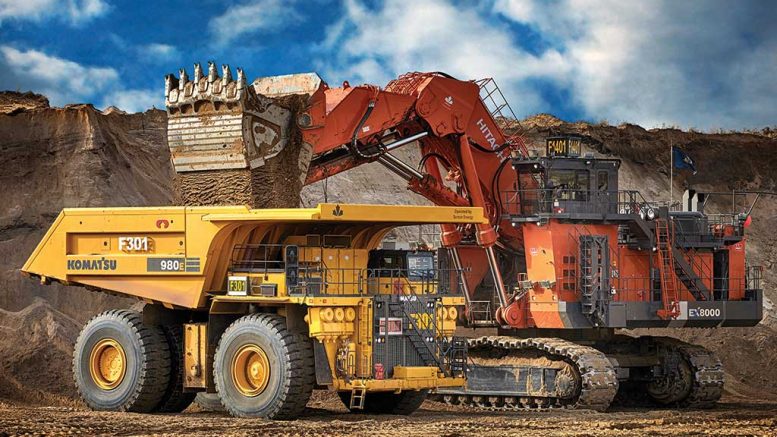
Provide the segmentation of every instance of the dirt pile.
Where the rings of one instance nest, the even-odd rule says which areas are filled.
[[[49,108],[49,101],[45,96],[29,92],[22,93],[11,91],[0,91],[0,114],[11,114],[27,110],[34,109]]]
[[[76,395],[74,386],[69,379],[73,346],[80,329],[80,323],[51,307],[49,303],[37,297],[29,306],[18,312],[12,312],[0,309],[0,399],[8,399],[20,401],[53,404],[67,403]]]
[[[177,174],[174,180],[174,188],[176,195],[176,203],[182,205],[230,205],[253,204],[254,198],[251,183],[251,172],[247,169],[226,169],[228,170],[188,172]]]

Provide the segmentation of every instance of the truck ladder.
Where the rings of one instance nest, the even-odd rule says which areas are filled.
[[[354,380],[351,393],[349,409],[353,410],[357,409],[362,411],[364,409],[364,405],[366,394],[366,385],[360,380]]]
[[[661,218],[655,220],[656,232],[656,245],[660,277],[663,307],[656,313],[663,319],[674,319],[680,314],[675,265],[673,256],[671,236],[667,219]]]

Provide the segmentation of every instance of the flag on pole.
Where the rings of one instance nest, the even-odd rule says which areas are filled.
[[[697,173],[694,160],[690,156],[677,146],[672,147],[673,164],[674,168],[681,169],[688,169],[692,170],[693,174]]]

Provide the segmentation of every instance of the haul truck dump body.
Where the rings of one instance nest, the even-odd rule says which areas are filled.
[[[322,204],[315,208],[253,210],[241,207],[88,208],[63,210],[21,270],[45,283],[55,281],[138,298],[146,303],[142,312],[116,310],[100,314],[87,324],[77,342],[74,361],[76,384],[86,403],[95,409],[149,412],[183,410],[198,391],[217,392],[225,408],[234,415],[276,418],[292,418],[302,410],[315,384],[337,390],[348,408],[387,413],[410,413],[418,407],[430,388],[463,386],[467,343],[454,337],[458,309],[465,301],[460,292],[460,269],[437,269],[439,255],[429,251],[393,251],[391,257],[378,250],[383,237],[395,227],[418,224],[472,225],[486,221],[481,208]]]

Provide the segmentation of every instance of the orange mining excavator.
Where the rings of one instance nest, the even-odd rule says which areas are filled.
[[[169,145],[177,172],[205,172],[228,168],[257,170],[291,143],[295,132],[301,133],[302,155],[311,159],[299,168],[306,185],[369,162],[378,162],[407,181],[408,188],[438,205],[483,207],[489,224],[442,226],[437,262],[467,271],[460,287],[467,304],[459,316],[473,328],[496,327],[498,335],[469,339],[467,387],[438,391],[435,396],[447,402],[494,408],[574,408],[607,409],[620,389],[625,399],[640,398],[671,406],[710,407],[722,394],[724,373],[720,360],[707,349],[665,337],[635,337],[618,332],[622,328],[660,328],[754,326],[762,317],[761,268],[745,263],[745,214],[705,214],[706,197],[689,193],[680,208],[647,201],[636,191],[618,189],[619,159],[599,159],[583,151],[581,137],[548,137],[543,153],[528,150],[520,135],[515,116],[493,80],[461,81],[441,72],[404,74],[381,88],[371,85],[330,87],[314,73],[261,78],[248,85],[241,69],[234,81],[226,65],[220,78],[212,62],[206,77],[196,65],[193,81],[182,71],[180,77],[166,77]],[[418,145],[422,157],[417,165],[398,160],[393,151],[412,142]],[[304,95],[305,104],[295,109],[281,104],[286,95]]]

